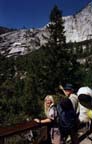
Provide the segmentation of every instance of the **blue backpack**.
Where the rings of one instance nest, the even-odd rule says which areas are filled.
[[[73,107],[71,100],[69,98],[65,98],[61,100],[61,102],[57,104],[57,114],[58,112],[57,121],[58,125],[60,130],[63,136],[64,135],[68,135],[72,129],[73,130],[75,127],[76,129],[76,113]]]

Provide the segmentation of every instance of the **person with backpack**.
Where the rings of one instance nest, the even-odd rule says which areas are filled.
[[[58,125],[60,130],[61,136],[62,140],[61,138],[61,143],[64,144],[66,144],[66,140],[68,136],[69,135],[70,135],[72,144],[78,144],[78,139],[76,121],[77,123],[76,118],[76,112],[73,107],[71,100],[67,97],[63,98],[62,98],[60,102],[57,104],[57,109],[59,120]]]
[[[69,99],[68,102],[70,99],[70,103],[71,101],[73,108],[75,114],[76,112],[76,118],[75,123],[76,121],[75,125],[76,127],[73,133],[74,133],[73,137],[71,134],[72,143],[74,144],[78,144],[78,132],[79,122],[79,118],[78,120],[80,110],[79,107],[79,103],[77,95],[74,93],[74,89],[72,84],[68,83],[64,86],[64,89],[61,84],[59,87],[63,92],[65,96],[65,97]],[[76,142],[75,140],[76,137]]]
[[[33,120],[36,121],[38,123],[45,124],[45,123],[49,124],[48,131],[48,137],[49,139],[48,144],[51,144],[49,143],[54,144],[61,144],[61,138],[60,131],[57,125],[56,120],[57,114],[57,110],[54,104],[54,100],[52,95],[47,95],[44,100],[44,110],[46,117],[46,118],[41,120],[36,118],[36,119]]]
[[[79,116],[80,109],[79,106],[79,101],[77,96],[74,92],[74,89],[72,84],[68,83],[64,86],[64,91],[66,96],[69,97],[69,98],[71,101],[73,105],[73,107],[76,112],[77,116]]]

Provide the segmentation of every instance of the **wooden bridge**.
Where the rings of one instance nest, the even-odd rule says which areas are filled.
[[[22,122],[22,123],[6,127],[0,127],[0,144],[13,144],[13,143],[15,144],[16,139],[22,141],[22,143],[20,144],[24,144],[26,143],[25,142],[23,143],[23,139],[25,141],[27,141],[26,137],[29,132],[30,134],[30,129],[33,135],[34,135],[32,141],[31,139],[30,144],[48,144],[47,139],[48,141],[47,127],[49,126],[44,124],[44,125],[37,124],[36,122],[32,121],[25,121],[27,122]],[[84,131],[81,135],[81,131],[79,135],[79,140],[80,144],[85,144],[84,142],[82,143],[83,140],[91,134],[91,130],[87,130],[89,129],[85,130]],[[12,143],[10,140],[11,138],[13,141]],[[26,144],[29,144],[27,142]],[[92,143],[87,143],[90,144]],[[18,142],[16,143],[18,144]]]

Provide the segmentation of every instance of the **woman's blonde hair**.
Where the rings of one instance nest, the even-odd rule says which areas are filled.
[[[49,108],[54,104],[54,100],[52,95],[47,95],[44,100],[44,111],[47,117],[48,117]],[[51,100],[51,104],[50,107],[47,107],[46,102],[46,100],[49,100],[47,99]]]

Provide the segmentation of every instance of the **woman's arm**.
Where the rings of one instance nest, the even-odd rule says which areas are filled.
[[[35,122],[44,124],[45,123],[50,123],[51,121],[52,120],[48,118],[44,119],[41,120],[36,118],[37,119],[34,119]]]
[[[41,120],[41,123],[44,123],[42,124],[46,123],[50,123],[52,120],[48,118]]]

